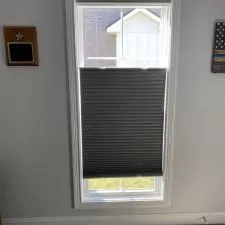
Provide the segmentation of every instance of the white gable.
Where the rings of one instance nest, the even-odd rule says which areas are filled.
[[[146,32],[146,28],[145,24],[150,22],[152,23],[151,28],[153,28],[155,23],[155,28],[157,28],[160,23],[160,18],[152,13],[145,9],[136,9],[128,13],[124,18],[123,16],[123,21],[124,25],[129,26],[129,24],[132,24],[132,27],[134,27],[136,31],[139,29],[141,33],[141,29],[143,28]],[[121,26],[121,19],[107,28],[107,32],[110,34],[115,34],[120,32]],[[132,20],[132,23],[131,22]]]

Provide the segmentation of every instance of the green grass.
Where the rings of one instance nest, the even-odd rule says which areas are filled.
[[[121,188],[125,190],[134,190],[143,189],[141,190],[152,189],[154,186],[154,177],[137,177],[133,178],[109,178],[93,179],[89,179],[88,182],[88,189],[91,190],[120,190]]]

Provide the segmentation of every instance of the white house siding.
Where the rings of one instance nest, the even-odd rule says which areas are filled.
[[[127,66],[132,67],[139,66],[148,67],[153,66],[157,66],[158,60],[155,59],[158,57],[159,40],[160,24],[152,19],[148,16],[141,12],[139,12],[124,22],[123,39],[123,56],[126,58],[123,60],[118,60],[118,66]],[[121,56],[122,52],[121,45],[121,35],[119,32],[117,35],[117,56]]]

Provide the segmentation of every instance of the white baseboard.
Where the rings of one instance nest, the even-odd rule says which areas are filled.
[[[225,224],[225,211],[220,213],[194,213],[172,214],[158,214],[137,216],[133,215],[129,216],[94,216],[88,217],[82,216],[65,217],[61,217],[29,218],[7,219],[3,219],[3,225],[63,225],[152,225],[150,224],[159,225],[163,225],[170,224],[168,225],[177,224],[208,224]],[[206,221],[202,218],[205,217]]]

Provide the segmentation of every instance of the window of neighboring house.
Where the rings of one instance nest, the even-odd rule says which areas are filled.
[[[83,202],[147,201],[160,201],[164,199],[164,182],[163,175],[157,172],[153,175],[132,175],[125,176],[122,171],[121,177],[117,174],[115,177],[102,174],[86,176],[82,173],[89,165],[82,160],[86,157],[91,163],[97,159],[95,153],[101,145],[95,148],[95,143],[101,142],[102,146],[101,134],[105,144],[108,139],[104,139],[104,134],[101,129],[97,131],[100,133],[94,133],[92,128],[96,126],[95,122],[109,115],[104,114],[101,116],[92,115],[92,111],[83,103],[86,101],[94,101],[92,105],[96,103],[97,99],[85,100],[88,91],[93,91],[93,96],[101,94],[97,92],[93,85],[93,81],[86,81],[84,77],[89,73],[92,73],[91,68],[97,69],[102,68],[152,68],[167,69],[169,60],[169,46],[170,40],[169,19],[170,3],[166,4],[150,4],[145,7],[123,5],[115,7],[105,6],[104,5],[96,7],[81,4],[76,6],[77,14],[77,52],[81,91],[80,90],[81,107],[80,122],[81,138],[84,142],[80,145],[81,175],[81,198]],[[158,149],[154,151],[151,157],[156,157],[157,165],[162,161],[163,164],[164,148],[163,137],[165,134],[164,113],[166,106],[162,105],[163,110],[159,117],[162,119],[163,130],[155,125],[157,130],[153,130],[154,135],[160,135],[155,140],[161,140],[163,149],[158,153]],[[141,134],[145,135],[146,126],[143,125]],[[101,89],[104,88],[99,81],[96,85]],[[106,90],[105,94],[111,96],[112,93]],[[89,148],[89,152],[82,151],[85,147]],[[165,102],[164,97],[155,98]],[[124,111],[119,112],[121,116],[127,110],[125,107]],[[93,151],[91,151],[89,145],[93,145]],[[95,106],[102,107],[102,102]],[[82,88],[82,86],[87,85],[88,89]],[[163,86],[167,84],[155,83]],[[96,160],[93,165],[101,161]],[[95,170],[99,169],[99,165],[97,165]],[[121,165],[121,171],[123,167],[128,165]],[[103,128],[108,124],[102,124]],[[102,160],[110,160],[103,157]],[[108,130],[104,133],[108,135]],[[134,112],[135,113],[136,108],[133,108]],[[115,108],[117,103],[114,102]],[[116,118],[108,118],[111,120]],[[101,151],[105,151],[102,147]],[[136,148],[132,148],[134,152]],[[91,139],[91,142],[87,144]],[[140,127],[134,129],[139,129]]]

